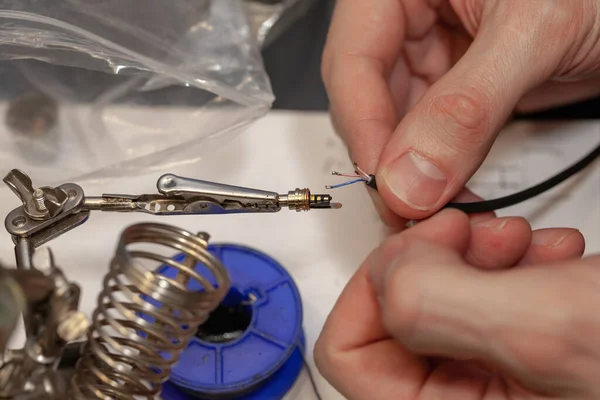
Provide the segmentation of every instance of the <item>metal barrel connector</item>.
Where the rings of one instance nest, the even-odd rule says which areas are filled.
[[[286,194],[279,195],[278,199],[280,207],[286,207],[291,210],[295,210],[298,212],[303,211],[307,211],[311,209],[337,209],[341,208],[341,203],[332,203],[332,199],[331,195],[317,194],[312,195],[309,189],[301,189],[297,188],[293,191],[290,191]]]

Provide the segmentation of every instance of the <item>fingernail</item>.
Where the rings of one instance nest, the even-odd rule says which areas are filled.
[[[471,214],[470,219],[471,224],[474,226],[489,220],[495,219],[497,217],[492,213],[483,213],[481,214]]]
[[[531,243],[536,246],[553,247],[557,247],[561,245],[565,240],[565,239],[573,234],[579,231],[575,229],[569,229],[567,232],[554,230],[555,229],[542,229],[534,232]]]
[[[500,231],[506,228],[506,226],[512,221],[516,218],[492,218],[494,217],[486,219],[472,220],[471,222],[473,227],[484,227],[494,229]]]
[[[382,172],[381,176],[385,183],[396,196],[409,206],[417,210],[428,210],[434,207],[440,198],[445,189],[447,184],[447,180],[443,172],[432,163],[423,157],[413,152],[406,152],[386,168]]]

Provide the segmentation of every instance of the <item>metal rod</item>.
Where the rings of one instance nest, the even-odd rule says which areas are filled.
[[[20,237],[16,239],[15,252],[15,256],[16,260],[17,268],[22,269],[28,270],[33,268],[32,261],[32,256],[34,249],[29,239],[29,238]]]

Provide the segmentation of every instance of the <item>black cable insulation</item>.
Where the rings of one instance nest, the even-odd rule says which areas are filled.
[[[449,202],[441,209],[452,208],[460,210],[468,214],[474,214],[490,212],[516,205],[539,195],[555,187],[584,169],[600,156],[600,145],[599,145],[583,158],[568,168],[547,180],[525,190],[500,198],[476,202],[465,203],[455,202]],[[377,191],[377,183],[374,175],[370,175],[371,179],[366,184]]]

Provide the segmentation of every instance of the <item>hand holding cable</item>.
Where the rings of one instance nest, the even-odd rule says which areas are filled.
[[[450,0],[388,0],[373,2],[346,0],[337,5],[323,60],[323,76],[331,101],[331,109],[334,125],[348,145],[352,158],[365,170],[376,175],[379,193],[372,193],[384,221],[393,226],[403,222],[398,216],[409,219],[422,219],[441,209],[456,196],[480,166],[503,125],[514,110],[532,111],[583,99],[600,93],[600,1],[596,0],[501,0],[484,1]]]

